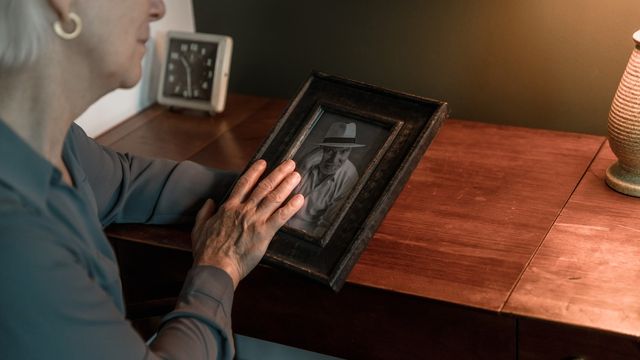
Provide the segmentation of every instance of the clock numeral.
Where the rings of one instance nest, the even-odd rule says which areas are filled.
[[[206,48],[203,47],[201,50],[201,54],[203,57],[206,53]]]
[[[174,75],[169,75],[168,79],[169,83],[173,83],[175,80],[175,79]]]
[[[175,69],[175,65],[173,63],[169,63],[168,68],[171,72],[172,71]]]
[[[208,58],[206,62],[206,66],[210,67],[211,65],[212,67],[212,59],[210,58]]]
[[[181,87],[182,86],[178,85],[174,88],[174,93],[178,94],[179,92],[180,94],[181,88]]]
[[[208,73],[208,77],[209,79],[213,78],[213,71],[210,70]]]
[[[172,60],[176,60],[179,59],[179,53],[175,52],[171,52],[171,55],[170,56]]]
[[[180,49],[183,53],[184,52],[188,51],[188,44],[181,44]]]
[[[193,93],[194,97],[198,97],[200,94],[199,90],[195,89]]]
[[[205,82],[202,84],[202,88],[205,90],[207,90],[209,85],[207,84],[209,83]]]
[[[197,51],[198,49],[198,44],[196,43],[192,43],[190,47],[191,50],[193,51]]]

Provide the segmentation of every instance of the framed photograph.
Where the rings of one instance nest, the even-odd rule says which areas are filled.
[[[349,273],[433,139],[448,114],[446,103],[391,91],[370,85],[320,73],[314,73],[304,84],[252,160],[265,159],[269,165],[269,172],[278,164],[287,159],[294,159],[302,180],[294,192],[305,195],[304,207],[280,230],[273,240],[265,257],[266,262],[289,269],[329,285],[336,291],[340,289]]]

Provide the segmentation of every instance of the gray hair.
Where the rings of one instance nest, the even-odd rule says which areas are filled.
[[[45,0],[0,0],[0,69],[10,67],[15,67],[28,64],[34,61],[40,54],[47,43],[47,39],[51,35],[50,24],[53,22],[52,11]]]

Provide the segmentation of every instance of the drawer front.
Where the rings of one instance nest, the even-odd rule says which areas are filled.
[[[574,359],[593,360],[597,359],[618,360],[640,359],[640,347],[636,338],[624,336],[587,329],[574,327],[545,321],[528,319],[518,319],[518,351],[520,360],[549,359],[567,360]]]
[[[240,285],[236,294],[233,311],[234,329],[237,333],[266,340],[351,360],[441,359],[512,360],[516,358],[516,319],[494,313],[347,283],[339,293],[334,293],[326,287],[294,274],[260,265]]]

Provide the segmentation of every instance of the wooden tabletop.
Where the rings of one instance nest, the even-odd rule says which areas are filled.
[[[457,120],[447,120],[350,275],[343,291],[349,292],[350,287],[377,289],[494,312],[558,321],[636,336],[640,335],[640,293],[634,289],[640,278],[640,242],[634,240],[640,233],[640,201],[611,191],[603,182],[604,170],[614,159],[603,137],[589,135],[512,127]],[[240,95],[231,95],[225,113],[215,117],[174,113],[155,105],[97,140],[120,151],[179,160],[191,159],[206,165],[240,171],[284,110],[287,101]],[[189,250],[188,229],[129,225],[119,225],[108,230],[120,238]],[[255,277],[261,279],[272,270],[261,270]],[[275,277],[289,277],[286,272],[276,272]]]
[[[553,226],[551,230],[522,277],[504,310],[510,313],[603,330],[636,337],[640,336],[640,292],[637,287],[640,282],[640,199],[620,194],[608,188],[604,180],[605,169],[617,159],[606,142],[591,166]]]
[[[241,95],[231,95],[228,99],[225,113],[213,117],[205,116],[201,113],[180,113],[172,112],[159,105],[154,105],[98,138],[98,142],[107,145],[116,150],[145,156],[166,158],[181,161],[189,158],[209,166],[235,170],[242,170],[264,136],[278,119],[287,102],[283,100]],[[252,128],[258,124],[266,129],[253,135],[248,133],[244,135],[249,141],[244,144],[228,143],[229,131],[244,133],[244,128]],[[207,147],[211,145],[229,146],[229,149],[221,152]]]
[[[349,278],[350,282],[496,311],[502,308],[521,274],[546,235],[604,140],[600,137],[453,120],[449,120],[445,124],[388,215]]]

